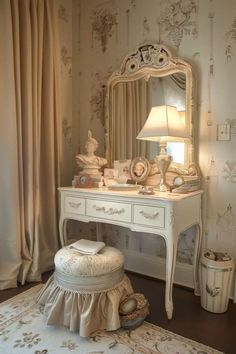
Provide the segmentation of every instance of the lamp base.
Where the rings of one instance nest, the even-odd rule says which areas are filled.
[[[172,160],[172,157],[166,154],[161,154],[157,156],[155,160],[159,171],[160,173],[160,181],[159,188],[160,192],[166,192],[170,190],[170,186],[169,185],[166,181],[166,172],[167,172],[169,167]]]

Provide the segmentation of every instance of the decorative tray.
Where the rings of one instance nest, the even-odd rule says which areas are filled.
[[[141,186],[140,185],[132,184],[113,184],[115,185],[111,185],[107,187],[109,190],[120,191],[130,191],[139,190]]]

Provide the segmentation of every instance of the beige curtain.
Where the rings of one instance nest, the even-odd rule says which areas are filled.
[[[58,239],[57,188],[60,182],[59,173],[60,169],[59,116],[59,85],[58,48],[54,0],[0,0],[0,7],[0,176],[0,289],[17,286],[17,280],[23,284],[26,281],[40,281],[41,273],[53,267],[53,257],[59,246]]]
[[[114,152],[113,159],[132,159],[138,156],[149,156],[150,144],[144,141],[137,140],[136,137],[143,126],[148,116],[150,109],[150,84],[143,79],[130,82],[123,82],[115,85],[112,106],[112,117],[116,117],[112,122],[112,139],[111,137],[112,151]]]

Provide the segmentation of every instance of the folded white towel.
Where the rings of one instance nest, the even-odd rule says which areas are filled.
[[[101,249],[105,247],[105,243],[100,241],[93,241],[85,239],[81,239],[71,244],[69,247],[77,250],[81,253],[90,255],[88,254],[94,255],[98,253]]]

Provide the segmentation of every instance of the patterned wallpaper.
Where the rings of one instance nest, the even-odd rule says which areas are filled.
[[[118,69],[124,56],[134,50],[136,46],[147,41],[161,42],[169,47],[177,56],[182,57],[193,65],[197,90],[196,102],[197,112],[195,118],[198,134],[197,144],[198,160],[203,175],[204,199],[204,247],[220,251],[227,251],[236,258],[236,159],[235,155],[236,141],[236,23],[236,0],[227,0],[227,7],[222,0],[97,0],[90,1],[84,0],[58,0],[58,17],[61,30],[61,57],[63,102],[64,106],[63,131],[65,166],[68,170],[65,174],[65,182],[69,182],[76,170],[73,157],[79,152],[83,153],[87,130],[91,129],[93,134],[100,143],[98,153],[104,155],[104,98],[107,79],[113,70]],[[109,235],[111,226],[106,226],[104,232],[106,241],[119,246],[150,254],[165,256],[165,246],[162,239],[132,232],[118,227],[112,227],[113,237],[111,242]],[[182,235],[179,248],[178,261],[191,263],[194,243],[194,229]]]
[[[71,184],[72,164],[73,157],[72,148],[72,106],[73,108],[72,99],[72,1],[61,1],[57,0],[57,6],[58,24],[60,32],[59,34],[60,46],[61,72],[61,90],[62,128],[62,163],[63,167],[62,176],[62,181],[63,185]]]

